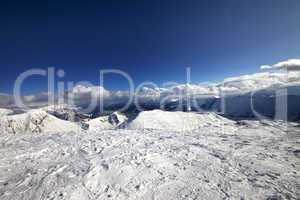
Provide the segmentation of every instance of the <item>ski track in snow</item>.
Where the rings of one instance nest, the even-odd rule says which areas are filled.
[[[100,130],[84,131],[80,133],[28,134],[20,135],[0,134],[0,200],[29,199],[76,199],[80,200],[91,199],[220,199],[299,199],[299,169],[300,147],[299,129],[292,124],[286,132],[282,124],[273,122],[262,123],[255,121],[245,121],[245,123],[228,125],[222,129],[218,126],[205,126],[193,131],[183,132],[156,130]],[[234,132],[230,131],[235,128]]]

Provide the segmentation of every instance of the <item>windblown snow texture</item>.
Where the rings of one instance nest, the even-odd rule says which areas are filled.
[[[78,132],[70,131],[75,127],[76,122],[68,122],[74,125],[66,126],[67,121],[60,120],[48,115],[43,111],[34,111],[24,115],[13,115],[8,117],[17,123],[29,116],[39,121],[41,131],[31,131],[15,134],[10,131],[0,133],[0,198],[4,200],[73,199],[79,200],[102,199],[199,199],[297,199],[299,195],[299,160],[300,156],[299,137],[299,124],[268,121],[232,121],[219,116],[213,113],[185,113],[181,112],[147,111],[141,113],[127,125],[130,129],[103,130],[95,129]],[[30,121],[28,131],[37,125]],[[186,126],[182,128],[180,120],[186,120]],[[7,122],[7,115],[0,119]]]

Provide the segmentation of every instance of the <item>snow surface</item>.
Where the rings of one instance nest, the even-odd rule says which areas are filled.
[[[13,134],[9,132],[1,132],[0,137],[0,200],[70,199],[74,200],[105,199],[127,200],[142,199],[172,200],[181,199],[297,199],[299,195],[299,183],[300,133],[299,124],[267,121],[244,121],[234,122],[210,113],[197,114],[192,113],[152,111],[142,113],[127,126],[133,128],[137,126],[135,130],[122,129],[112,130],[95,130],[72,132],[66,121],[60,120],[42,111],[34,111],[20,115],[14,115],[12,119],[22,125],[26,118],[33,119],[39,119],[43,116],[47,116],[42,123],[44,131],[38,134],[33,134],[28,131],[21,134]],[[173,120],[185,120],[184,117],[190,117],[185,122],[191,127],[179,133]],[[140,122],[146,120],[147,127],[153,121],[152,129],[140,129]],[[8,117],[3,117],[1,122],[6,121]]]

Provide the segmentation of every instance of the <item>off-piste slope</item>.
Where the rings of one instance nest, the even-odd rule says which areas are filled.
[[[203,128],[181,134],[175,131],[157,130],[113,130],[81,132],[77,134],[70,133],[10,135],[9,141],[5,139],[4,135],[0,135],[0,200],[6,200],[99,200],[134,200],[138,199],[153,200],[165,200],[206,199],[210,200],[233,199],[298,199],[299,168],[297,164],[300,154],[297,135],[300,130],[293,123],[287,132],[283,123],[272,122],[244,121],[243,123],[231,124],[239,129],[234,135],[228,135],[210,125],[207,129]]]
[[[202,128],[212,127],[230,127],[227,125],[232,125],[234,122],[211,112],[200,113],[184,112],[179,111],[175,112],[164,111],[160,110],[155,110],[151,111],[144,111],[139,114],[132,122],[128,124],[128,129],[142,129],[163,130],[174,131],[179,132],[190,131]]]
[[[80,126],[72,122],[67,121],[59,119],[55,117],[40,109],[32,110],[26,113],[13,115],[5,116],[0,117],[0,128],[3,133],[20,134],[29,133],[36,133],[49,132],[53,133],[58,132],[65,132],[76,131],[80,130]]]

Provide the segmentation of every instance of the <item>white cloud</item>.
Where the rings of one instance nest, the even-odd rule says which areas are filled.
[[[76,95],[84,95],[89,94],[93,96],[100,96],[102,94],[105,96],[103,97],[109,96],[109,93],[111,93],[102,87],[100,86],[88,86],[82,85],[78,85],[74,87],[71,91],[71,93],[75,94]]]
[[[269,65],[263,65],[259,68],[264,69],[272,69],[273,67]]]
[[[290,60],[283,61],[273,65],[263,65],[262,64],[261,69],[276,69],[281,70],[296,71],[300,71],[300,59],[288,59]]]

